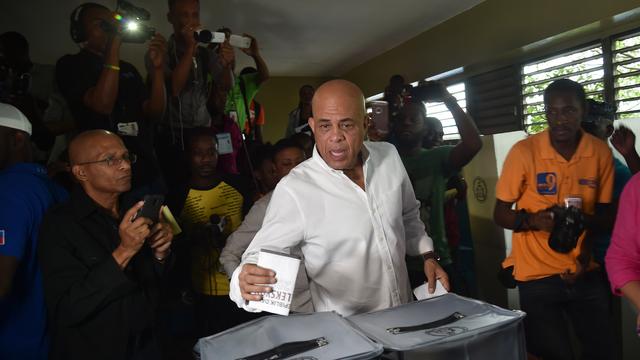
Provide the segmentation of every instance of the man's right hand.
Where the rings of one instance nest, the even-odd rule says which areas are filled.
[[[544,210],[531,214],[529,217],[529,223],[530,227],[534,230],[538,230],[542,231],[551,232],[554,226],[554,222],[553,213],[548,210]]]
[[[133,221],[132,220],[139,209],[143,206],[144,202],[140,201],[128,210],[121,222],[119,228],[120,243],[117,250],[119,249],[123,254],[129,257],[133,257],[141,248],[144,243],[146,238],[151,234],[151,228],[152,222],[149,218],[139,217]]]
[[[272,287],[261,285],[255,285],[258,284],[276,284],[275,272],[269,269],[262,268],[254,264],[244,264],[239,275],[239,283],[242,297],[248,301],[258,301],[262,300],[262,296],[258,294],[251,294],[254,293],[263,293],[272,291]]]

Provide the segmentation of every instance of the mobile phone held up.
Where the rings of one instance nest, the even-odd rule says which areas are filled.
[[[385,101],[371,101],[371,108],[372,110],[371,119],[373,122],[376,129],[383,134],[387,134],[389,131],[389,118],[388,103]]]
[[[229,44],[235,47],[245,49],[250,47],[251,45],[251,38],[238,35],[234,34],[232,34],[229,39]]]
[[[155,195],[145,195],[143,200],[144,202],[143,206],[139,209],[132,221],[133,221],[139,217],[149,218],[155,225],[159,220],[159,214],[164,201],[164,196],[157,194]]]

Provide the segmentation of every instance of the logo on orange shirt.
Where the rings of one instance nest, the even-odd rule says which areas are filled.
[[[579,184],[585,186],[587,186],[594,189],[598,187],[598,180],[594,178],[585,178],[583,179],[579,179]]]
[[[537,173],[537,189],[539,194],[544,195],[553,195],[557,194],[557,175],[553,172],[547,172],[543,173]]]

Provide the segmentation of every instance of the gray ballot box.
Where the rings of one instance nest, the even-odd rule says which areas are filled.
[[[394,359],[427,359],[431,360],[454,359],[482,360],[487,359],[526,359],[526,354],[523,323],[524,313],[520,311],[509,311],[481,301],[470,299],[450,293],[437,297],[415,302],[384,310],[352,316],[347,318],[355,326],[386,349],[385,358]]]
[[[228,330],[199,340],[194,348],[195,358],[203,360],[222,359],[226,360],[243,359],[249,360],[294,359],[302,360],[367,359],[377,358],[383,351],[382,345],[375,343],[359,330],[353,327],[346,319],[334,312],[321,312],[308,314],[295,314],[286,317],[275,315],[260,318],[237,326]]]

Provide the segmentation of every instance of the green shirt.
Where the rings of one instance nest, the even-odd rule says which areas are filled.
[[[235,120],[236,120],[240,129],[244,129],[247,116],[246,108],[241,89],[240,82],[244,82],[246,101],[247,108],[259,90],[259,73],[252,73],[250,74],[241,75],[235,77],[234,85],[229,92],[225,106],[225,113],[235,112],[236,116]]]
[[[401,157],[414,189],[416,197],[420,202],[420,213],[421,219],[425,224],[427,232],[433,240],[435,250],[440,257],[441,265],[447,265],[452,262],[445,231],[444,208],[444,200],[447,182],[450,177],[455,174],[455,169],[451,169],[449,162],[449,155],[454,146],[443,146],[431,149],[421,149],[417,155]]]

